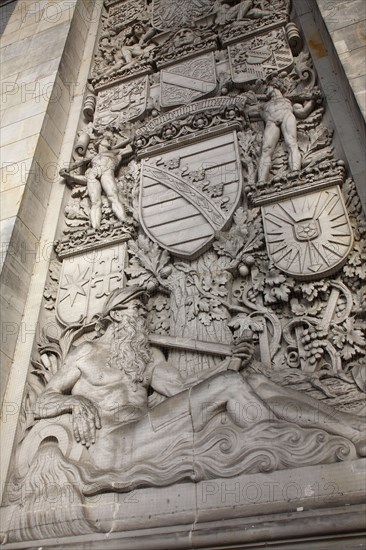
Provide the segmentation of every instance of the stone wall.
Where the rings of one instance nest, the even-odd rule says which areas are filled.
[[[49,255],[50,249],[39,250],[39,241],[53,183],[58,183],[59,157],[72,102],[84,95],[84,85],[79,82],[78,77],[84,53],[84,47],[91,23],[94,3],[90,0],[71,0],[27,2],[19,0],[11,14],[1,40],[1,61],[2,83],[1,110],[1,295],[2,328],[1,355],[1,402],[5,390],[18,336],[24,340],[34,333],[34,327],[22,319],[32,273],[36,262]]]
[[[365,63],[366,53],[366,3],[362,0],[317,0],[319,8],[342,64],[349,82],[352,88],[362,113],[366,118],[366,67]]]

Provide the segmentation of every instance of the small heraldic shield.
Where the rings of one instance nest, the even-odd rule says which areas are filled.
[[[240,85],[260,79],[265,80],[268,76],[289,70],[293,64],[293,58],[284,28],[280,28],[258,36],[253,37],[229,47],[229,56],[232,78],[234,83]]]
[[[124,271],[127,255],[125,243],[119,243],[97,250],[93,250],[88,253],[77,254],[63,261],[56,304],[56,310],[59,321],[64,324],[76,323],[84,319],[89,320],[100,311],[106,299],[113,290],[124,287],[125,278]]]
[[[197,99],[201,98],[214,91],[217,87],[215,61],[213,51],[192,59],[188,60],[169,67],[161,71],[161,98],[160,102],[162,107],[170,107],[184,104],[188,104]]]
[[[222,136],[207,139],[196,144],[191,144],[142,161],[142,168],[140,198],[140,218],[145,231],[151,239],[177,256],[188,258],[193,258],[203,251],[213,239],[216,232],[224,228],[230,219],[239,201],[242,187],[242,178],[236,131],[234,130]]]
[[[262,211],[268,254],[275,265],[284,272],[297,278],[304,279],[312,279],[331,274],[341,267],[346,260],[353,243],[353,234],[339,187],[335,186],[323,190],[296,197],[262,207]]]

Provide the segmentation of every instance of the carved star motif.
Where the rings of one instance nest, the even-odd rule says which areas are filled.
[[[66,293],[60,301],[70,298],[71,306],[73,306],[78,294],[82,296],[86,296],[86,293],[83,287],[90,282],[86,278],[87,274],[89,270],[89,267],[85,269],[85,271],[81,272],[80,265],[77,266],[78,273],[70,275],[71,274],[65,274],[67,284],[61,287],[62,290],[66,291]]]

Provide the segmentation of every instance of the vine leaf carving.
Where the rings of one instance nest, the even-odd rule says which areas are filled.
[[[263,295],[264,303],[267,305],[273,305],[279,302],[285,303],[288,302],[294,285],[292,278],[286,276],[278,270],[272,267],[271,266],[265,274],[261,271],[257,274],[253,282],[252,288],[256,293],[260,293]]]
[[[366,340],[362,330],[361,322],[353,317],[349,317],[341,326],[334,326],[333,341],[336,346],[339,350],[341,357],[347,360],[350,359],[357,354],[365,354]]]

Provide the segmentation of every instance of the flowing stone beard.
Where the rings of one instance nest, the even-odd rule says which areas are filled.
[[[144,373],[148,364],[151,360],[147,331],[146,322],[140,311],[135,311],[131,312],[125,312],[121,321],[113,323],[113,331],[111,355],[109,361],[110,367],[119,369],[124,372],[131,381],[133,385],[141,384],[145,385],[149,382],[144,378]]]

